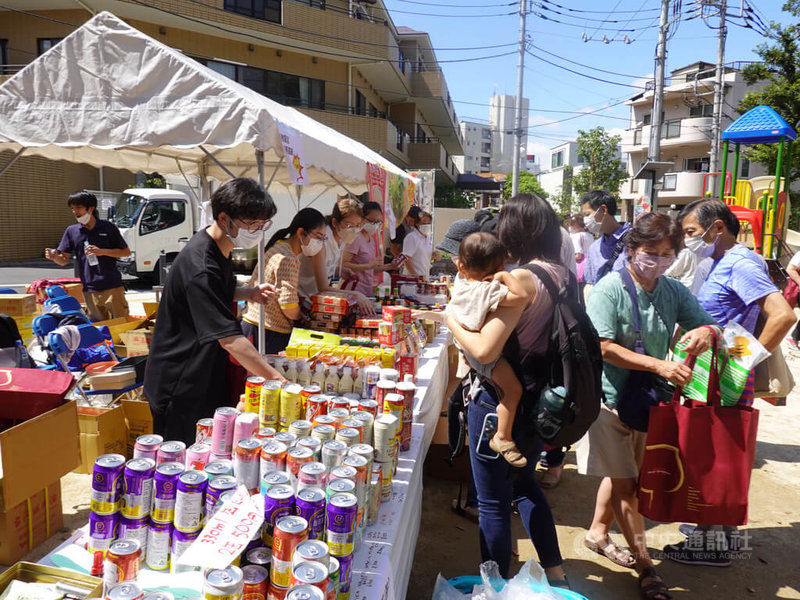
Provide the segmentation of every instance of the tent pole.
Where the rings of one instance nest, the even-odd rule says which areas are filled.
[[[265,351],[265,306],[260,302],[259,310],[258,347],[259,354],[263,355]],[[265,253],[264,248],[265,244],[264,239],[264,233],[262,230],[262,239],[258,246],[258,257],[257,261],[258,283],[259,286],[264,283],[264,257]],[[258,172],[258,182],[262,187],[264,184],[264,153],[260,150],[256,150],[256,160]]]
[[[349,189],[338,180],[332,174],[328,174],[330,177],[352,197],[357,199],[357,195],[352,193]]]
[[[7,164],[0,168],[0,176],[9,168],[11,167],[22,154],[26,148],[22,147],[12,157]]]
[[[276,175],[281,163],[277,162],[274,168],[269,180],[265,186],[266,191],[267,189],[268,191]],[[263,157],[263,152],[262,155]]]
[[[236,178],[236,176],[216,158],[213,154],[208,151],[201,145],[198,147],[219,167],[231,178]],[[262,156],[262,163],[263,161],[263,154]]]

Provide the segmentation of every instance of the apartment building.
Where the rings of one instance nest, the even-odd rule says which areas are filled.
[[[396,26],[381,0],[146,0],[6,0],[0,8],[0,83],[29,63],[99,11],[108,10],[150,36],[267,97],[296,108],[380,153],[386,160],[406,169],[436,169],[437,182],[456,182],[458,171],[452,157],[463,153],[462,136],[444,76],[427,33]],[[62,231],[73,219],[63,203],[67,194],[79,188],[100,189],[119,190],[134,184],[134,173],[98,169],[22,156],[0,179],[0,197],[4,224],[12,223],[15,230],[6,232],[0,223],[0,260],[40,256],[42,247],[57,243]],[[11,157],[0,153],[0,166]]]
[[[492,130],[489,124],[466,121],[461,121],[460,126],[463,143],[463,155],[455,158],[456,165],[462,174],[469,174],[486,173],[491,171],[492,143]]]
[[[673,163],[673,169],[663,176],[658,194],[659,206],[666,207],[675,204],[678,208],[703,195],[704,181],[709,170],[712,133],[715,65],[704,62],[697,62],[672,71],[665,87],[660,160]],[[645,181],[632,178],[646,160],[650,138],[653,96],[652,85],[646,90],[633,96],[625,102],[630,106],[630,124],[622,139],[622,151],[629,154],[628,169],[631,178],[622,185],[621,196],[626,204],[645,194]],[[723,82],[724,89],[721,131],[739,116],[735,110],[741,100],[752,87],[746,84],[736,64],[725,66]],[[748,178],[767,174],[764,167],[740,159],[738,178]]]
[[[491,171],[496,172],[510,173],[513,169],[513,162],[514,146],[517,142],[517,138],[514,133],[516,120],[516,96],[508,95],[494,95],[490,101],[489,119],[493,135],[491,162]],[[520,168],[524,169],[526,165],[527,134],[529,107],[529,102],[528,98],[522,98],[522,120],[521,127],[523,131],[522,137],[519,141],[522,150],[520,154]]]
[[[544,170],[539,173],[538,178],[542,187],[549,197],[553,198],[561,195],[565,185],[569,185],[568,167],[572,167],[572,176],[576,175],[583,166],[583,158],[578,154],[576,142],[572,141],[552,147],[549,154],[549,162]]]

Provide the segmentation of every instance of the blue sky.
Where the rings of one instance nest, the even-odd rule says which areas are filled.
[[[532,14],[527,17],[527,29],[533,45],[525,59],[524,90],[531,103],[528,149],[543,159],[549,148],[576,136],[579,129],[588,129],[600,125],[610,130],[627,127],[628,106],[621,104],[595,114],[582,116],[563,122],[555,122],[575,115],[563,111],[582,111],[595,110],[623,100],[637,92],[638,88],[596,81],[548,64],[545,60],[591,76],[619,83],[641,85],[652,74],[657,40],[660,0],[532,0],[534,11],[548,18]],[[488,102],[493,93],[516,94],[517,61],[516,45],[519,35],[519,15],[511,14],[519,5],[509,0],[385,0],[395,24],[428,32],[443,70],[460,119],[488,121]],[[683,17],[668,45],[667,71],[701,60],[714,63],[717,55],[717,32],[707,27],[701,18],[686,20],[696,2],[683,0]],[[756,60],[753,48],[765,40],[757,31],[729,25],[725,62]],[[783,0],[748,0],[763,21],[789,22],[790,16],[780,10]],[[505,56],[466,62],[447,62],[512,52]],[[740,10],[740,0],[728,0],[729,10]],[[624,35],[630,40],[629,44],[621,41]],[[616,73],[604,73],[585,66]]]

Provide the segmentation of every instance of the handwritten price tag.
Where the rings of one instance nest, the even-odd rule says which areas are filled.
[[[240,554],[263,524],[264,516],[264,501],[261,495],[250,496],[245,487],[240,486],[232,498],[225,502],[219,510],[210,518],[196,541],[181,556],[177,564],[209,568],[225,568]]]

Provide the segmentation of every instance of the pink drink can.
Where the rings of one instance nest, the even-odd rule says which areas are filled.
[[[214,422],[212,434],[212,451],[215,455],[222,456],[231,456],[233,449],[233,441],[236,417],[238,413],[234,407],[221,407],[216,409],[214,417]]]
[[[246,412],[238,415],[235,420],[232,446],[235,450],[240,440],[255,436],[259,428],[259,418],[257,413],[250,412]]]
[[[165,441],[158,448],[156,460],[157,466],[166,462],[178,462],[184,465],[186,456],[186,445],[181,441]]]
[[[187,470],[195,470],[202,471],[210,460],[211,452],[211,446],[206,443],[196,443],[187,449],[185,466]]]
[[[133,458],[148,458],[156,461],[158,449],[164,440],[162,436],[155,434],[146,434],[141,436],[137,437],[133,452]]]

